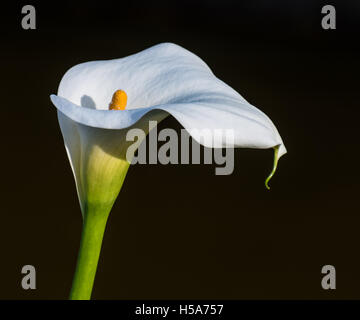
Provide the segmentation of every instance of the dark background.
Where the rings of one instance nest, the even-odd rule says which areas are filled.
[[[203,58],[218,77],[240,92],[248,101],[263,110],[275,123],[289,152],[281,160],[270,191],[265,189],[264,180],[272,166],[272,150],[236,149],[234,174],[227,176],[214,176],[215,165],[138,165],[131,167],[109,219],[93,293],[94,299],[155,299],[159,298],[248,299],[345,299],[360,298],[359,169],[359,31],[360,5],[358,1],[200,1],[45,1],[1,4],[1,127],[0,299],[64,299],[68,296],[75,267],[82,222],[72,174],[65,152],[55,110],[48,97],[56,91],[62,75],[73,65],[90,60],[118,58],[137,52],[157,43],[168,41],[181,45]],[[26,264],[35,265],[37,272],[37,289],[25,291],[21,287],[21,267]],[[321,29],[321,7],[326,4],[336,5],[337,13],[337,30]],[[327,264],[335,265],[337,273],[337,289],[326,291],[321,288],[321,267]],[[32,3],[37,11],[37,30],[21,29],[21,7]],[[180,130],[180,125],[171,117],[160,123],[160,128],[171,127]]]

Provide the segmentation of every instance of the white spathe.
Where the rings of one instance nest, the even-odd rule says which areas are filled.
[[[194,54],[176,44],[162,43],[130,56],[118,59],[88,62],[77,65],[68,70],[61,80],[57,95],[51,95],[51,100],[58,110],[59,120],[66,147],[76,180],[80,202],[89,187],[85,177],[84,161],[88,161],[89,152],[87,148],[98,146],[107,154],[117,158],[121,153],[111,152],[109,146],[102,149],[101,145],[105,140],[102,136],[106,135],[107,143],[118,147],[125,140],[125,129],[133,126],[146,129],[149,120],[161,120],[171,113],[191,135],[191,129],[206,130],[210,134],[212,129],[234,130],[234,147],[253,148],[268,148],[279,147],[275,155],[276,160],[286,153],[284,144],[274,124],[264,113],[250,104],[238,93],[215,76],[205,62]],[[118,89],[124,90],[128,97],[127,110],[107,110],[113,94]],[[227,147],[222,139],[216,140],[219,135],[215,135],[210,139],[204,139],[206,147]],[[206,145],[207,141],[213,141],[213,145]],[[194,136],[198,143],[205,144]]]

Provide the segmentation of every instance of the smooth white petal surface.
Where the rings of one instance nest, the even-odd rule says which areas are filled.
[[[233,129],[235,134],[235,147],[268,148],[279,146],[278,158],[286,152],[282,140],[276,128],[270,119],[262,112],[250,104],[233,89],[214,76],[208,66],[198,57],[180,46],[168,43],[164,43],[127,57],[113,60],[89,62],[77,65],[69,70],[64,76],[59,86],[58,95],[51,95],[51,100],[59,111],[76,123],[96,128],[111,129],[122,129],[132,126],[145,116],[149,119],[158,117],[162,118],[169,114],[173,116],[191,133],[191,129]],[[118,89],[124,90],[128,96],[128,104],[126,110],[120,111],[107,110],[113,94]],[[226,147],[223,142],[215,140],[213,145],[202,144],[208,147]]]

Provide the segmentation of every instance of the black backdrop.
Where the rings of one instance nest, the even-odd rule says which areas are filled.
[[[235,172],[229,176],[215,176],[213,165],[138,165],[130,168],[126,181],[110,216],[92,298],[109,299],[203,298],[208,299],[360,298],[359,249],[360,244],[358,123],[359,119],[359,28],[360,6],[358,1],[204,1],[49,1],[16,3],[9,1],[1,7],[1,120],[0,299],[63,299],[68,295],[75,266],[81,228],[81,216],[72,175],[65,152],[55,110],[48,97],[57,91],[58,83],[67,69],[80,62],[126,56],[158,43],[168,41],[181,45],[203,58],[218,77],[240,92],[247,100],[261,109],[275,122],[289,152],[281,159],[278,172],[271,182],[272,190],[266,191],[263,182],[272,165],[272,151],[237,149]],[[337,271],[337,290],[325,292],[321,287],[321,266],[333,264]],[[21,266],[33,264],[37,271],[37,290],[24,291],[21,287]],[[321,7],[331,3],[337,8],[337,29],[325,31],[321,27]],[[37,30],[21,29],[21,7],[32,3],[37,11]],[[159,124],[161,128],[170,127],[180,130],[180,125],[171,117]]]

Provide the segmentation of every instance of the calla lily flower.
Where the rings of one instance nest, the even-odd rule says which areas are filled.
[[[109,213],[124,181],[129,166],[126,151],[130,143],[126,141],[126,132],[131,128],[136,127],[148,132],[148,124],[150,120],[160,121],[172,114],[191,135],[192,129],[229,129],[234,131],[234,147],[266,149],[271,147],[275,150],[273,170],[267,180],[266,184],[275,171],[278,159],[287,151],[274,124],[265,114],[245,100],[239,93],[217,78],[203,60],[194,54],[176,44],[164,43],[147,49],[139,53],[120,59],[88,62],[77,65],[68,70],[61,80],[57,95],[51,95],[51,100],[57,109],[59,122],[65,145],[75,179],[78,196],[84,220],[83,231],[77,267],[70,298],[75,299],[90,299],[104,232]],[[206,147],[228,147],[222,139],[217,140],[216,136],[199,141],[194,135],[193,138]],[[213,141],[212,145],[207,145],[207,141]]]

